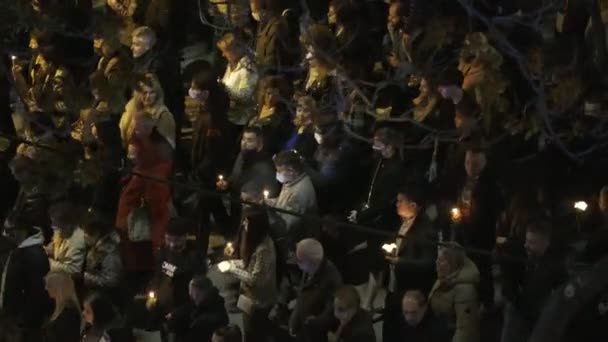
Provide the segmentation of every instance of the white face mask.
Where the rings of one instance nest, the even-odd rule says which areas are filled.
[[[202,98],[202,91],[193,89],[194,88],[189,88],[188,93],[189,97],[193,99],[198,100]]]
[[[260,12],[252,12],[251,14],[254,20],[258,22],[261,20],[261,16]]]
[[[334,311],[334,315],[341,323],[345,323],[351,320],[354,315],[356,314],[356,310],[351,310],[342,311],[336,310]]]
[[[314,137],[316,141],[319,145],[321,145],[323,141],[323,135],[320,133],[314,133]]]
[[[279,183],[283,184],[286,183],[288,179],[284,173],[277,172],[276,175],[276,179]]]

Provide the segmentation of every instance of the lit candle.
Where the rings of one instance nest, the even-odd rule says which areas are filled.
[[[232,242],[227,242],[226,247],[230,248],[234,247],[233,246]]]
[[[223,175],[221,174],[218,175],[218,180],[221,181],[224,179]]]
[[[397,248],[397,247],[396,243],[391,243],[389,244],[384,244],[382,247],[383,250],[388,253],[393,253]]]
[[[574,208],[580,211],[586,211],[587,207],[588,209],[588,204],[584,201],[578,201],[574,203]]]
[[[462,218],[462,213],[460,209],[456,207],[455,207],[451,209],[451,218],[452,222],[459,222]]]
[[[154,291],[150,291],[148,294],[148,298],[152,300],[156,299],[156,295]]]
[[[11,59],[13,62],[18,58],[14,55],[12,55],[11,58]]]
[[[268,190],[264,190],[263,193],[264,198],[266,201],[269,197],[269,192]]]

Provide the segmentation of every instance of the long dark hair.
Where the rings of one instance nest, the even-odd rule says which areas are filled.
[[[243,260],[245,267],[247,267],[250,261],[251,256],[258,246],[269,233],[269,219],[266,211],[258,208],[245,208],[243,212],[242,221],[243,223],[247,220],[247,230],[244,229],[242,223],[239,229],[236,247],[236,251],[237,257]]]
[[[198,89],[202,91],[208,91],[209,93],[207,101],[207,110],[211,117],[211,126],[215,127],[222,126],[227,122],[227,115],[230,105],[230,99],[227,91],[223,85],[217,81],[217,76],[211,69],[202,69],[193,76],[192,81],[193,85]]]

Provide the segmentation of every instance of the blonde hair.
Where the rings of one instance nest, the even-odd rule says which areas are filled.
[[[136,90],[137,94],[141,97],[141,89],[142,85],[148,87],[152,88],[156,94],[157,98],[155,105],[156,106],[160,105],[164,105],[164,92],[160,82],[157,76],[153,73],[146,73],[139,78],[137,83]]]
[[[72,305],[80,312],[80,305],[76,294],[74,282],[70,275],[64,272],[58,272],[55,271],[48,273],[45,279],[47,288],[52,287],[56,290],[55,309],[51,317],[51,321],[55,321],[67,306]]]
[[[225,52],[225,51],[229,51],[234,53],[238,53],[242,51],[243,48],[242,43],[232,32],[228,32],[220,39],[218,41],[216,45],[219,49]]]

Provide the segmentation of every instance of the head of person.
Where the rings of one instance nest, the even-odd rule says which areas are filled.
[[[282,151],[275,155],[273,159],[275,165],[276,171],[276,178],[279,183],[283,184],[287,184],[291,183],[295,181],[303,174],[304,170],[304,162],[302,157],[297,151],[293,150],[285,150],[287,151]]]
[[[487,159],[485,151],[480,148],[475,147],[471,147],[466,151],[465,158],[465,170],[468,177],[476,178],[480,176],[485,169],[487,164]]]
[[[462,73],[457,70],[448,69],[438,74],[436,85],[436,91],[442,98],[447,99],[454,99],[455,95],[459,94],[462,90],[460,86],[463,82],[463,78]]]
[[[83,318],[86,324],[99,329],[104,329],[110,325],[116,318],[117,314],[111,300],[100,293],[94,293],[86,297],[83,303]]]
[[[423,186],[417,183],[408,183],[401,187],[397,195],[396,208],[398,216],[404,220],[409,220],[415,218],[418,214],[422,212],[425,205],[425,196]]]
[[[66,200],[58,202],[51,205],[49,209],[49,215],[51,223],[51,228],[63,238],[66,239],[70,237],[75,229],[78,221],[78,211],[74,203]]]
[[[164,93],[161,85],[159,80],[155,74],[151,73],[147,73],[138,77],[137,76],[136,86],[135,88],[137,99],[144,107],[152,107],[164,104]]]
[[[133,58],[137,59],[144,55],[149,51],[156,45],[157,41],[157,36],[154,30],[147,26],[142,26],[137,28],[132,32],[132,36],[131,49]]]
[[[140,112],[134,117],[135,123],[135,127],[133,132],[135,137],[142,139],[150,137],[154,131],[156,126],[156,122],[150,114],[146,112]]]
[[[402,28],[405,21],[407,7],[404,4],[402,0],[392,0],[389,7],[387,21],[388,25],[391,30],[397,30]]]
[[[202,303],[208,298],[211,293],[213,289],[213,284],[210,279],[203,275],[197,275],[190,281],[189,286],[189,295],[191,299],[196,305],[200,305]]]
[[[372,147],[382,158],[387,159],[394,158],[392,157],[396,156],[403,143],[403,136],[397,130],[388,127],[384,127],[377,130],[374,134]]]
[[[112,231],[114,226],[110,219],[108,214],[104,213],[97,209],[91,209],[87,215],[86,221],[83,227],[85,244],[89,248],[93,246],[102,238]]]
[[[358,313],[361,302],[359,294],[355,287],[351,285],[345,285],[337,290],[334,296],[334,314],[335,318],[339,320],[341,324],[346,324]]]
[[[211,68],[203,68],[193,75],[188,94],[190,98],[191,98],[201,105],[203,110],[209,112],[211,115],[211,120],[215,123],[222,119],[219,115],[223,115],[228,109],[230,99],[223,85],[219,82],[215,74]]]
[[[249,126],[244,128],[243,133],[241,139],[241,149],[244,154],[252,154],[259,153],[263,150],[264,144],[264,138],[262,129],[258,127],[254,126]]]
[[[288,91],[289,85],[284,77],[280,76],[266,76],[259,82],[258,89],[258,95],[259,103],[263,106],[274,108],[278,106],[286,99],[290,98],[288,95]]]
[[[45,288],[49,296],[55,303],[55,310],[51,317],[51,320],[55,320],[59,316],[66,306],[73,306],[79,309],[79,304],[76,293],[74,283],[70,274],[62,272],[50,272],[45,279]]]
[[[328,18],[328,23],[333,26],[352,26],[358,23],[359,20],[361,20],[360,9],[356,3],[350,0],[331,0],[329,3],[329,7],[327,16]]]
[[[530,258],[535,259],[544,256],[550,246],[552,235],[550,223],[542,219],[536,219],[538,220],[533,220],[527,224],[526,229],[525,243],[524,245],[526,252]]]
[[[242,342],[242,333],[240,327],[237,325],[232,324],[218,329],[213,333],[212,342]]]
[[[408,325],[413,327],[418,326],[425,316],[427,311],[427,302],[426,298],[423,293],[419,290],[408,290],[404,295],[402,301],[402,311],[405,321]]]
[[[216,44],[216,45],[221,52],[223,57],[226,59],[229,64],[234,65],[243,57],[246,51],[244,43],[233,33],[229,32],[224,35]]]
[[[437,93],[437,85],[436,80],[433,75],[429,74],[428,74],[421,76],[419,87],[419,98],[429,98],[436,95]]]
[[[608,214],[608,185],[603,187],[600,191],[598,200],[598,204],[599,208],[602,213]]]
[[[324,259],[324,250],[322,244],[318,240],[310,238],[299,241],[296,247],[296,256],[298,267],[304,272],[309,274],[313,274],[317,272],[322,263]]]
[[[301,35],[300,39],[303,46],[307,53],[307,61],[310,67],[319,70],[332,70],[335,66],[335,60],[337,53],[337,44],[336,39],[328,26],[320,24],[313,24]]]
[[[439,248],[436,261],[436,271],[438,279],[443,279],[456,272],[461,269],[464,265],[466,257],[465,251],[462,246],[454,242],[450,242],[446,243]]]
[[[296,115],[293,121],[294,126],[299,130],[307,128],[313,126],[313,118],[317,112],[317,106],[316,102],[312,97],[308,96],[303,96],[297,99]]]
[[[185,250],[187,246],[187,235],[190,230],[193,226],[193,224],[190,220],[183,218],[173,218],[169,223],[167,230],[165,234],[165,245],[168,250],[173,253],[179,253]]]
[[[96,54],[103,57],[111,57],[117,52],[120,47],[120,41],[117,34],[101,32],[97,32],[93,38],[93,47]]]
[[[91,93],[95,101],[109,101],[110,99],[111,89],[109,84],[103,72],[104,71],[99,70],[92,73],[89,77],[89,82]]]
[[[240,246],[237,254],[243,261],[245,265],[248,265],[251,257],[255,250],[259,245],[268,235],[270,231],[270,225],[268,215],[266,211],[260,208],[254,207],[248,207],[243,210],[241,225],[239,230],[238,239],[236,246]]]

